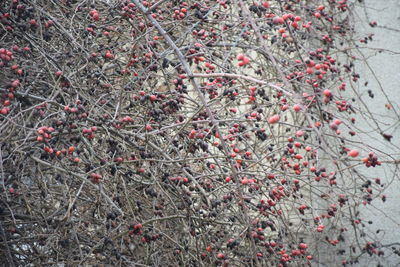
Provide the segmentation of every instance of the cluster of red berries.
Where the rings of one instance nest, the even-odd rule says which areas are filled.
[[[102,179],[102,176],[99,174],[95,173],[91,173],[90,176],[91,181],[96,184],[99,184],[101,179]]]
[[[151,235],[147,234],[144,234],[144,235],[141,239],[142,242],[145,243],[149,243],[153,241],[155,241],[161,238],[161,235],[159,234],[155,234]]]
[[[134,121],[132,117],[130,116],[126,116],[118,120],[118,123],[114,123],[113,126],[118,129],[120,129],[125,125],[131,123],[135,122]]]
[[[204,129],[200,130],[200,129],[198,130],[192,129],[188,136],[191,139],[202,139],[208,134],[209,130],[210,129]]]
[[[2,104],[6,107],[4,107],[0,109],[0,114],[5,115],[6,115],[10,112],[10,108],[5,105],[7,104]]]
[[[137,224],[131,225],[130,227],[130,231],[127,233],[131,236],[136,235],[141,235],[143,233],[141,229],[142,229],[143,225],[139,223]]]
[[[242,54],[239,54],[237,57],[237,58],[239,61],[238,66],[240,66],[241,67],[246,65],[250,63],[250,59],[246,56]]]
[[[178,8],[174,10],[173,16],[172,17],[176,20],[181,20],[185,18],[186,17],[187,9],[186,7],[183,7],[179,9]],[[186,4],[185,6],[187,6],[187,5],[186,1],[182,4]]]
[[[346,111],[350,108],[350,104],[346,103],[348,102],[344,100],[340,101],[339,100],[335,102],[338,110],[340,112]]]
[[[304,215],[304,211],[309,208],[304,204],[303,204],[299,206],[298,209],[301,214]]]
[[[10,100],[14,99],[14,90],[18,87],[20,86],[20,80],[16,79],[17,80],[13,80],[10,84],[10,86],[8,89],[9,93],[7,95],[8,99],[4,100],[3,105],[4,106],[0,111],[1,114],[3,115],[7,115],[10,111],[10,110],[9,106],[11,105],[11,101]],[[0,61],[0,65],[2,62],[3,61]],[[1,52],[1,48],[0,50]]]
[[[0,59],[3,61],[11,61],[13,58],[13,52],[4,48],[0,48]],[[0,62],[2,63],[1,67],[4,66],[4,62]]]
[[[98,21],[100,20],[100,16],[97,10],[96,9],[92,9],[89,13],[89,14],[92,18],[93,20]]]
[[[52,127],[42,126],[44,127],[40,127],[37,131],[38,136],[37,136],[36,140],[39,142],[45,142],[47,143],[52,137],[51,133],[55,131],[56,130]]]
[[[190,180],[186,177],[182,177],[178,176],[179,177],[170,177],[169,179],[170,181],[175,183],[177,184],[184,183],[188,183],[189,181]]]
[[[79,111],[78,108],[74,107],[66,106],[64,107],[64,111],[72,113],[77,113]]]
[[[241,184],[244,185],[257,183],[257,180],[253,178],[250,178],[250,179],[246,177],[243,177],[241,180]]]
[[[95,132],[97,131],[97,127],[95,126],[90,127],[92,128],[84,128],[82,131],[83,134],[89,139],[93,139],[95,136]]]
[[[366,167],[374,167],[379,166],[381,165],[381,161],[379,161],[377,156],[372,152],[369,152],[368,157],[363,158],[362,160]]]

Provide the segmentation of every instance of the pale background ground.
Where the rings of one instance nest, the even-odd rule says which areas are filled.
[[[366,35],[370,33],[374,33],[374,41],[368,43],[367,46],[375,48],[381,48],[393,51],[376,54],[376,51],[362,49],[368,55],[377,54],[367,59],[367,62],[374,71],[390,100],[398,109],[400,105],[400,0],[364,0],[365,6],[360,5],[356,10],[356,28],[359,33]],[[373,174],[377,177],[387,177],[385,183],[392,182],[391,186],[385,193],[388,197],[386,203],[379,201],[373,201],[372,203],[377,209],[363,213],[369,217],[374,223],[368,227],[375,231],[380,230],[378,236],[382,238],[382,244],[400,243],[400,178],[384,171],[390,171],[389,168],[369,168],[367,174]],[[364,141],[387,152],[392,154],[396,159],[400,159],[400,123],[399,119],[393,112],[386,109],[384,105],[388,102],[379,89],[379,85],[367,64],[360,62],[356,65],[357,69],[361,76],[360,84],[364,91],[371,89],[375,96],[372,100],[366,92],[363,98],[371,110],[376,113],[382,114],[382,125],[386,123],[392,126],[382,126],[387,132],[393,135],[392,144],[388,143],[378,134],[363,134]],[[400,257],[394,255],[387,260],[380,263],[384,266],[400,266]],[[372,128],[360,115],[357,117],[359,128],[365,130]],[[365,257],[358,266],[376,266],[376,262],[370,262],[369,257]],[[370,27],[367,22],[376,20],[379,25],[374,28]],[[362,86],[366,80],[369,83],[367,87]],[[361,42],[359,46],[364,46]],[[391,166],[392,171],[395,166]]]

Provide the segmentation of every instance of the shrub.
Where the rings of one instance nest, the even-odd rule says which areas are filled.
[[[226,1],[76,1],[8,0],[1,8],[0,88],[1,92],[1,172],[3,191],[1,195],[1,254],[10,266],[117,264],[128,266],[270,266],[292,266],[331,261],[355,263],[363,255],[384,256],[384,247],[366,229],[360,210],[375,201],[385,200],[381,181],[361,170],[395,162],[395,158],[359,140],[356,116],[366,113],[384,139],[390,141],[391,135],[380,130],[376,115],[372,114],[355,88],[360,77],[354,66],[356,58],[348,47],[354,45],[351,1]]]

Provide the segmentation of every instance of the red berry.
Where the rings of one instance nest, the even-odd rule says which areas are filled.
[[[276,24],[283,24],[284,23],[284,19],[280,17],[274,17],[273,19],[273,23]]]
[[[297,112],[301,111],[302,107],[300,104],[296,104],[293,106],[293,110],[296,112]]]
[[[305,243],[300,243],[299,246],[300,249],[307,249],[308,247],[309,246]]]
[[[105,55],[106,58],[108,59],[112,59],[114,57],[112,53],[109,51],[107,51]]]
[[[304,136],[304,131],[300,130],[299,129],[296,133],[297,138],[298,137],[300,137]]]
[[[225,257],[226,256],[222,253],[218,253],[217,256],[218,259],[224,259]]]
[[[277,123],[278,121],[279,123],[280,117],[280,116],[276,114],[277,115],[274,115],[269,118],[268,119],[268,123],[273,124]]]
[[[353,157],[357,157],[359,155],[359,151],[355,149],[354,149],[348,152],[349,157],[350,156]]]
[[[7,115],[9,111],[9,108],[5,108],[7,107],[3,108],[0,110],[1,115],[2,114],[3,115]]]
[[[325,89],[323,92],[324,96],[329,97],[333,96],[332,95],[332,93],[329,89]]]
[[[14,80],[11,84],[12,87],[15,88],[19,86],[20,85],[20,81],[18,80]]]

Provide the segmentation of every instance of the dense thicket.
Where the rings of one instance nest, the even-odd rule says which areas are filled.
[[[385,199],[380,179],[359,170],[395,163],[394,158],[357,139],[358,130],[355,114],[365,114],[387,143],[392,137],[382,130],[379,121],[360,97],[366,93],[357,89],[359,76],[355,68],[354,39],[351,21],[353,2],[344,0],[198,1],[140,1],[12,0],[0,4],[0,91],[1,95],[0,118],[1,143],[0,256],[8,266],[82,265],[86,264],[132,266],[302,266],[313,262],[356,263],[360,256],[384,257],[384,249],[377,238],[364,227],[368,221],[360,216],[360,208]],[[366,36],[362,43],[369,42],[373,36]]]

